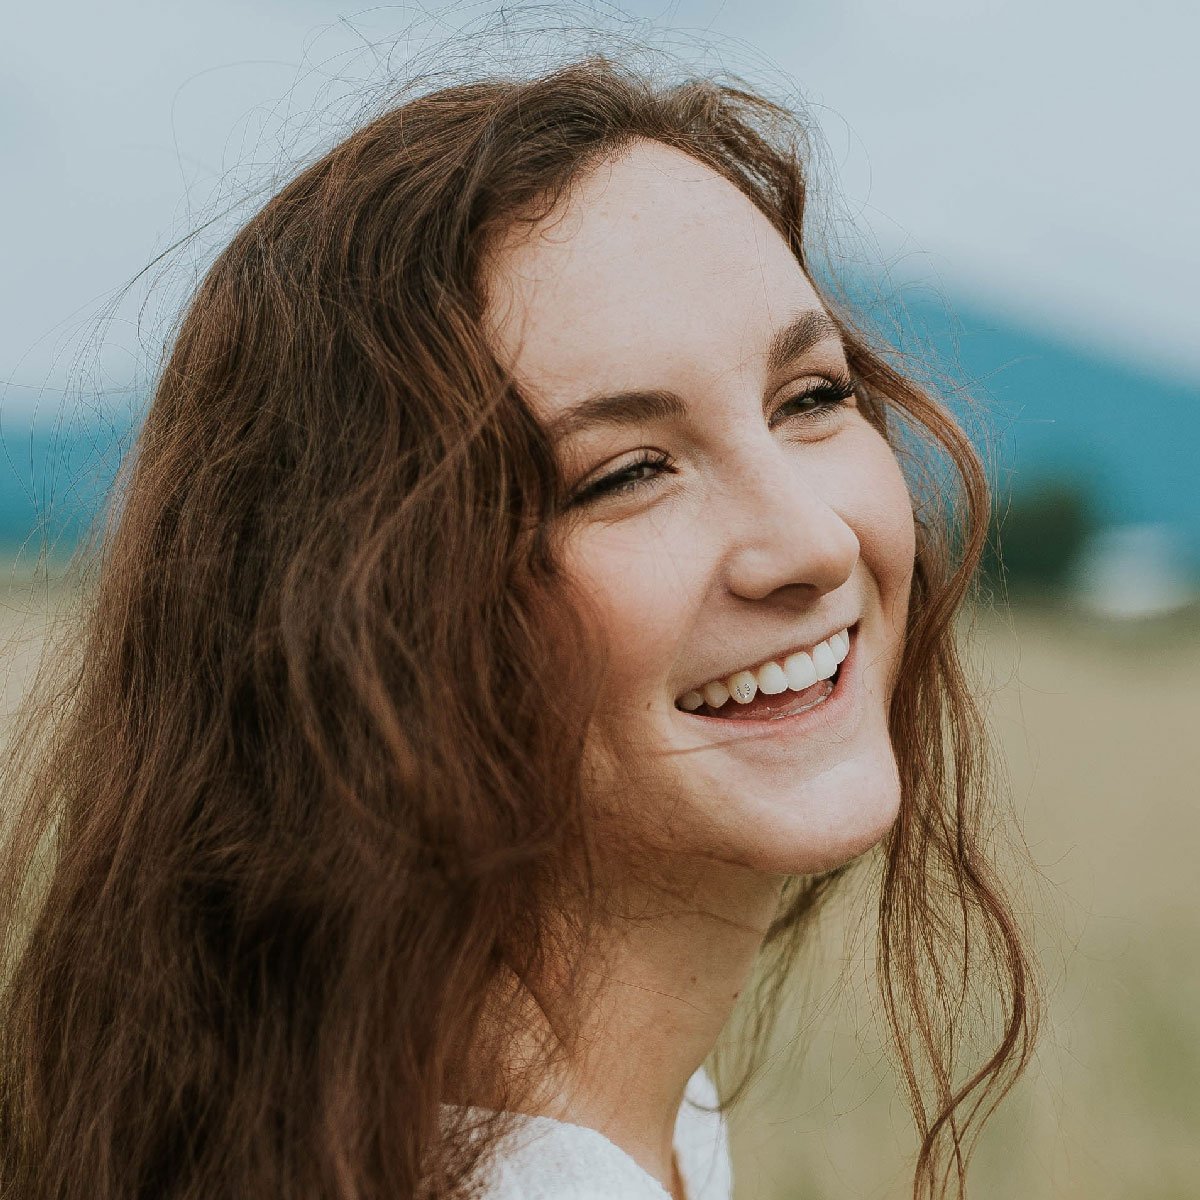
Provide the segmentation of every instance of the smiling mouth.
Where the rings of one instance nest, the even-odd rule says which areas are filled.
[[[827,702],[833,694],[841,695],[837,685],[857,643],[860,622],[856,620],[844,629],[815,644],[810,650],[796,651],[781,660],[772,660],[753,670],[747,669],[688,692],[676,700],[675,707],[686,714],[712,720],[754,722],[768,722],[798,716]],[[738,698],[750,694],[749,701]]]
[[[728,721],[754,721],[775,720],[797,715],[823,704],[833,692],[840,677],[842,668],[840,664],[832,677],[817,682],[800,692],[788,691],[773,695],[760,692],[747,704],[727,703],[715,710],[705,703],[688,715]]]

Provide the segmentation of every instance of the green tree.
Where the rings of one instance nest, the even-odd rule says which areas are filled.
[[[982,566],[985,576],[1015,593],[1036,593],[1057,592],[1064,586],[1086,540],[1098,524],[1093,489],[1082,479],[1063,474],[1033,478],[1004,495],[998,495],[993,508],[989,538]]]

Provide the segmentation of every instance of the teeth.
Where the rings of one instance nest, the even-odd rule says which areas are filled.
[[[774,662],[769,662],[756,671],[756,676],[759,690],[766,694],[772,695],[779,694],[787,690],[788,686],[788,680],[783,668]]]
[[[801,691],[817,682],[818,676],[812,658],[807,652],[802,651],[789,656],[784,663],[784,668],[790,688],[795,691]]]
[[[746,704],[753,700],[758,690],[758,682],[754,673],[747,670],[742,670],[729,677],[727,684],[729,692],[733,699],[739,703]]]
[[[759,691],[767,695],[777,695],[789,689],[799,692],[822,680],[831,678],[848,655],[850,639],[848,630],[844,629],[806,652],[800,651],[789,656],[781,663],[770,661],[753,670],[741,670],[723,680],[712,680],[701,689],[686,692],[677,703],[682,710],[692,712],[706,704],[713,709],[719,709],[732,697],[737,703],[746,704],[751,702]]]
[[[833,651],[828,642],[822,642],[813,647],[812,658],[819,679],[825,679],[830,677],[835,673],[838,664]]]
[[[834,652],[835,661],[839,664],[847,657],[849,649],[849,634],[847,630],[843,630],[833,638],[829,639],[829,643]]]

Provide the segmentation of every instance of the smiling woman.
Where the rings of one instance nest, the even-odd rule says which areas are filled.
[[[489,253],[484,274],[490,328],[503,361],[569,465],[572,512],[561,539],[567,574],[586,594],[610,652],[589,746],[593,790],[607,798],[627,794],[643,798],[620,817],[625,832],[640,815],[639,847],[655,844],[657,862],[706,863],[704,885],[724,889],[717,861],[760,872],[761,903],[738,916],[765,928],[778,901],[779,876],[807,875],[839,866],[875,843],[895,820],[901,792],[886,719],[904,638],[915,551],[912,504],[896,456],[858,404],[842,338],[796,256],[764,212],[722,173],[664,142],[638,136],[579,178],[561,206],[532,227],[514,226]],[[805,650],[852,626],[855,655],[835,688],[795,715],[723,728],[688,715],[674,702],[681,693],[721,683],[748,716],[761,682],[775,687],[786,657],[807,692]],[[655,473],[614,488],[613,481],[649,466]]]
[[[264,1196],[728,1200],[731,1183],[722,1102],[703,1066],[756,967],[765,979],[764,1030],[809,917],[852,861],[880,848],[880,989],[920,1134],[914,1194],[961,1192],[973,1133],[1028,1060],[1036,1016],[1028,956],[977,840],[989,794],[985,732],[959,666],[954,625],[986,536],[987,492],[976,454],[944,408],[887,364],[809,275],[802,235],[806,186],[797,119],[742,87],[701,78],[665,84],[596,56],[534,79],[482,79],[409,98],[351,136],[276,195],[221,254],[190,305],[111,507],[86,619],[23,714],[3,783],[14,814],[1,865],[6,972],[0,1039],[0,1193],[26,1198]],[[1002,1012],[1000,1040],[973,1070],[957,1070],[968,981]],[[951,462],[958,507],[922,498],[917,446]]]

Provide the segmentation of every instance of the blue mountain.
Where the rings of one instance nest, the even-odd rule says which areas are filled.
[[[1000,495],[1021,492],[1048,478],[1069,478],[1090,493],[1098,520],[1107,527],[1157,523],[1171,530],[1195,571],[1200,571],[1200,481],[1195,464],[1200,452],[1200,378],[1185,379],[1147,363],[1133,362],[1103,348],[1071,342],[1048,329],[1032,327],[961,300],[946,301],[933,292],[914,289],[887,307],[893,339],[914,363],[938,362],[942,375],[940,391],[985,450],[994,487]],[[980,410],[989,445],[979,435]],[[876,306],[874,322],[889,329]]]

